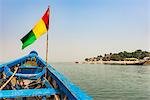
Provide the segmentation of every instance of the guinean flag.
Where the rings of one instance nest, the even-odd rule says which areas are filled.
[[[49,27],[49,19],[50,11],[49,6],[48,8],[43,16],[34,27],[32,30],[21,39],[23,46],[22,44],[22,49],[23,49],[34,42],[36,40],[41,36],[48,31]]]

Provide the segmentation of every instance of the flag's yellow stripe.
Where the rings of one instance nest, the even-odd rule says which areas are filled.
[[[42,35],[47,32],[47,29],[45,24],[43,20],[41,18],[40,21],[35,25],[33,29],[32,29],[36,37],[37,38],[38,38]]]

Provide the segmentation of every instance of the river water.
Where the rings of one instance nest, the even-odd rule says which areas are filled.
[[[150,66],[145,66],[127,65],[129,66],[123,65],[111,65],[91,64],[82,64],[64,63],[52,63],[52,66],[58,71],[63,74],[72,82],[78,86],[88,94],[92,96],[94,100],[150,100]]]

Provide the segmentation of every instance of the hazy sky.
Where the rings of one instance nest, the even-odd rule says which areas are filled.
[[[45,45],[46,35],[44,35],[31,45],[23,50],[21,50],[22,44],[20,40],[24,35],[28,33],[43,15],[49,4],[51,7],[51,12],[49,36],[49,61],[52,62],[56,61],[57,62],[82,60],[86,57],[90,57],[95,56],[101,54],[112,52],[117,52],[125,50],[130,51],[138,49],[146,50],[150,51],[150,0],[0,0],[0,62],[4,62],[6,61],[13,60],[27,54],[32,50],[36,50],[43,59],[45,59]]]

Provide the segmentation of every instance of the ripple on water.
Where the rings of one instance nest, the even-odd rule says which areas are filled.
[[[82,64],[62,63],[54,63],[55,69],[62,73],[72,81],[70,82],[72,82],[77,85],[82,89],[92,96],[95,100],[150,100],[150,66],[128,66],[122,65],[124,66],[118,65],[106,65],[94,64],[96,65],[90,64]]]

